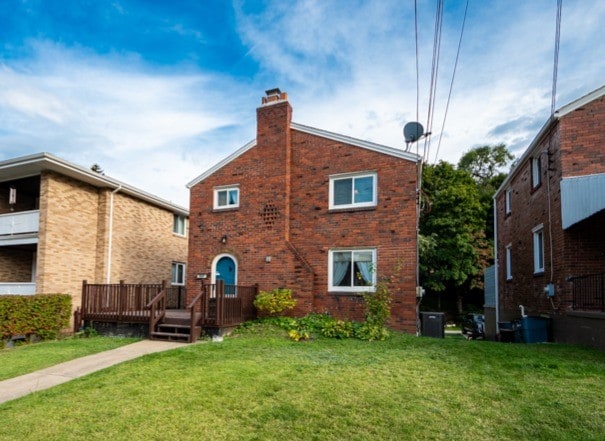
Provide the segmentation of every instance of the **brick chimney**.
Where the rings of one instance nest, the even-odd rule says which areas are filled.
[[[279,218],[283,221],[274,227],[275,232],[281,231],[285,238],[289,238],[290,185],[290,175],[292,154],[291,149],[291,136],[290,125],[292,117],[292,108],[288,101],[287,94],[276,88],[265,91],[266,96],[262,97],[262,104],[257,110],[257,126],[256,151],[265,159],[269,173],[264,179],[263,186],[268,207],[280,213]]]

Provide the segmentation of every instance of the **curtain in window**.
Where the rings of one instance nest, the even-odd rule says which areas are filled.
[[[358,252],[360,253],[355,253],[354,258],[357,269],[360,276],[361,276],[360,285],[372,285],[372,264],[373,266],[372,257],[372,253],[364,252]]]
[[[333,286],[350,286],[350,282],[344,281],[345,276],[348,272],[351,265],[351,252],[333,252]]]

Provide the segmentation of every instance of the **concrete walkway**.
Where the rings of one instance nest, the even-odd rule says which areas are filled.
[[[0,382],[0,404],[34,392],[43,390],[71,380],[100,370],[147,354],[169,350],[184,346],[188,343],[184,343],[145,340],[111,350],[79,358],[24,375],[6,380]]]

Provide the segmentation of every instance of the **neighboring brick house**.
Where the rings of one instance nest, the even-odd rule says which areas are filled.
[[[268,91],[257,111],[257,135],[255,139],[189,183],[191,220],[187,285],[189,298],[199,291],[199,274],[209,275],[212,283],[219,277],[227,284],[258,285],[261,291],[280,287],[291,288],[298,300],[295,315],[327,311],[339,318],[363,319],[362,292],[373,288],[377,281],[389,278],[393,297],[391,327],[409,332],[416,332],[416,306],[417,216],[416,212],[417,156],[404,151],[305,126],[291,122],[292,110],[285,93],[275,89]]]
[[[499,332],[494,323],[520,317],[522,304],[527,315],[544,315],[552,318],[554,341],[589,344],[605,349],[605,303],[603,303],[605,283],[605,85],[589,94],[561,108],[549,119],[514,167],[495,195],[497,282],[497,307],[485,311],[495,333]]]
[[[187,254],[187,210],[107,176],[73,164],[47,153],[41,153],[0,162],[0,294],[66,293],[72,295],[74,309],[80,305],[83,279],[93,283],[117,283],[121,280],[131,283],[158,283],[163,280],[171,280],[177,284],[183,284]]]

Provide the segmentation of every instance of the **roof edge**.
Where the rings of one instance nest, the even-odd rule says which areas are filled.
[[[28,165],[34,165],[38,167],[40,171],[49,170],[65,175],[100,188],[107,187],[114,189],[120,189],[121,192],[142,200],[156,206],[163,208],[176,214],[188,216],[190,211],[186,208],[178,205],[116,179],[97,173],[58,157],[48,152],[39,153],[15,158],[0,162],[0,170],[10,168],[16,168]]]

